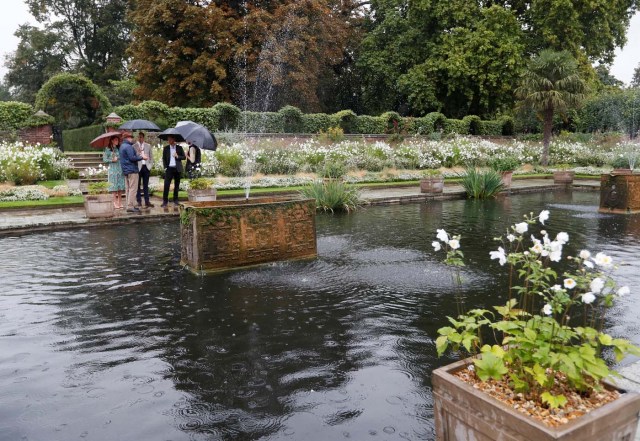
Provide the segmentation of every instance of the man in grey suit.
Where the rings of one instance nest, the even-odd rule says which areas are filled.
[[[145,208],[152,208],[154,205],[150,203],[149,194],[149,181],[150,173],[153,167],[153,155],[151,147],[148,143],[145,142],[145,136],[144,132],[138,132],[138,140],[134,145],[134,147],[140,156],[145,155],[149,158],[138,162],[139,174],[139,183],[136,197],[138,206],[142,206],[142,196],[144,196]]]

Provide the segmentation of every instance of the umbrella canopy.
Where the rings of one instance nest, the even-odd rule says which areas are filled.
[[[135,131],[133,130],[155,131],[161,131],[161,129],[154,123],[150,121],[142,119],[137,119],[128,121],[119,126],[119,130],[128,130]]]
[[[197,146],[202,149],[215,151],[217,148],[217,141],[207,128],[199,124],[189,121],[180,121],[175,129],[181,133],[185,140]]]
[[[105,148],[109,146],[111,138],[115,136],[119,138],[120,142],[122,138],[122,134],[118,132],[108,132],[100,135],[94,139],[90,142],[90,146],[96,148]]]
[[[158,135],[159,138],[165,140],[170,136],[172,136],[175,138],[176,142],[180,142],[185,140],[182,134],[175,128],[169,128],[162,132]]]

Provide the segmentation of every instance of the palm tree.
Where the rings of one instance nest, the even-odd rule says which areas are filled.
[[[552,133],[553,117],[555,111],[563,112],[572,107],[576,107],[583,101],[587,87],[585,82],[579,75],[577,62],[568,51],[556,51],[545,49],[530,60],[521,81],[521,85],[516,90],[516,95],[522,100],[521,104],[531,108],[543,118],[543,152],[541,160],[542,165],[548,165],[549,147]]]

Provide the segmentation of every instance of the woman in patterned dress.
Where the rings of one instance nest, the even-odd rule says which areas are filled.
[[[123,209],[122,197],[125,186],[125,181],[119,159],[119,149],[120,139],[119,135],[115,135],[110,138],[110,145],[105,150],[103,156],[103,162],[108,164],[108,182],[109,184],[108,191],[113,193],[114,203],[114,207],[117,209]]]

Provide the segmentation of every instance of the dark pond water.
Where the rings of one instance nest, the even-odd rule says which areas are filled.
[[[462,234],[462,246],[469,262],[463,277],[469,305],[491,306],[504,291],[504,278],[496,276],[497,262],[489,263],[488,252],[496,247],[491,239],[528,211],[552,210],[548,230],[554,234],[560,230],[570,233],[569,252],[585,248],[610,253],[621,265],[618,281],[640,287],[640,216],[597,215],[597,193],[558,193],[530,194],[489,202],[455,201],[370,208],[349,216],[319,216],[317,222],[319,257],[314,261],[276,264],[217,276],[198,277],[179,270],[178,222],[62,232],[0,239],[2,293],[0,297],[0,440],[245,440],[434,439],[430,371],[451,360],[436,358],[434,343],[436,331],[455,310],[449,273],[430,247],[437,227]],[[608,331],[640,342],[638,294],[624,298],[612,315]]]

